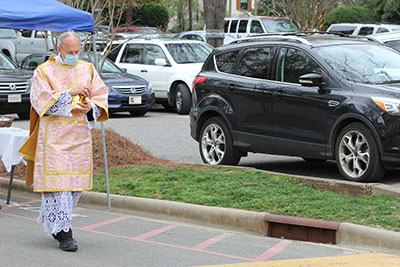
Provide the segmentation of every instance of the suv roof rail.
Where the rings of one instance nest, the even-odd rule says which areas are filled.
[[[266,39],[265,40],[275,39],[286,40],[295,41],[311,46],[312,44],[307,40],[303,38],[300,37],[306,35],[303,33],[297,32],[295,33],[280,33],[266,34],[248,37],[249,38],[244,38],[240,39],[230,42],[230,44],[255,41]]]

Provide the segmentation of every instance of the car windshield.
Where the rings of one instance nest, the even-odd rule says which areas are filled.
[[[369,44],[360,44],[356,45],[327,46],[316,48],[317,53],[322,57],[325,62],[329,65],[341,76],[345,79],[356,83],[377,84],[400,82],[400,54],[391,49],[384,46]]]
[[[102,73],[121,73],[121,70],[109,60],[107,58],[104,64],[102,69]],[[88,61],[88,56],[86,55],[82,55],[81,59],[85,61]],[[99,68],[101,66],[102,62],[102,60],[99,64]],[[93,62],[93,61],[94,60],[90,61]]]
[[[12,70],[16,69],[16,66],[4,55],[0,53],[0,70]]]
[[[263,19],[262,21],[268,33],[275,32],[297,32],[298,30],[296,26],[288,19]]]
[[[175,61],[175,62],[179,64],[192,63],[203,63],[211,52],[212,51],[212,47],[206,44],[202,43],[171,43],[165,45],[167,49]]]
[[[386,45],[393,48],[394,49],[400,52],[400,40],[392,40],[394,41],[389,41],[385,42]]]

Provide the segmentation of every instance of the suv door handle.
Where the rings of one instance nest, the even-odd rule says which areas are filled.
[[[234,84],[230,84],[229,86],[228,84],[228,90],[233,91],[235,87]]]
[[[147,70],[142,69],[141,72],[147,73]]]

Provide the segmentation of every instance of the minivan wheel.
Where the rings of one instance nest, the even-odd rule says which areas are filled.
[[[240,160],[240,156],[236,155],[234,150],[232,137],[226,124],[223,120],[217,117],[214,117],[207,120],[204,124],[201,129],[200,135],[199,146],[201,157],[204,163],[215,165],[237,165]]]
[[[190,110],[191,106],[191,95],[189,91],[189,89],[185,84],[181,83],[179,83],[176,88],[175,102],[176,108],[178,114],[188,114]]]
[[[335,147],[336,149],[336,162],[339,170],[343,177],[351,181],[361,182],[378,181],[383,177],[385,170],[381,161],[377,144],[372,134],[368,128],[361,123],[351,123],[342,130],[338,136]]]

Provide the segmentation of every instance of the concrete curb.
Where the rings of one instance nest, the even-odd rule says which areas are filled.
[[[125,214],[139,215],[160,219],[166,219],[184,221],[216,227],[220,227],[266,235],[268,230],[268,224],[264,220],[266,213],[227,208],[213,207],[190,204],[171,201],[114,195],[110,195],[112,211]],[[400,233],[386,230],[348,223],[340,223],[338,231],[336,233],[336,243],[340,245],[369,250],[376,252],[390,253],[400,255]],[[104,193],[92,192],[83,192],[81,199],[81,205],[85,207],[100,210],[107,210],[107,195]],[[33,193],[31,188],[26,189],[24,181],[19,180],[15,180],[13,184],[13,191],[34,198],[40,198],[40,194]],[[9,179],[0,177],[0,188],[7,192]],[[377,190],[385,190],[385,188],[377,187]]]

